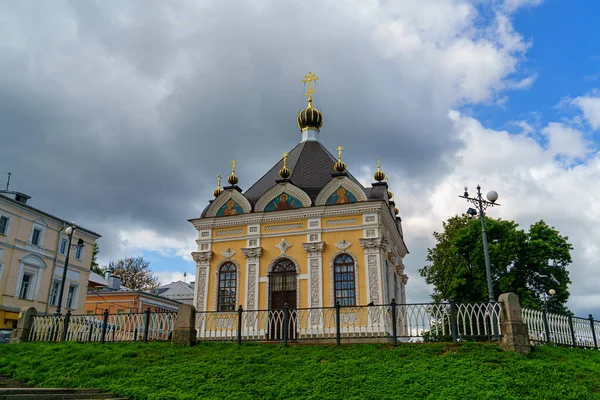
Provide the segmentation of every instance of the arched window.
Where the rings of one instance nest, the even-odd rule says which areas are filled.
[[[236,285],[237,277],[236,268],[233,263],[225,263],[220,267],[219,274],[219,287],[217,307],[217,311],[235,311],[236,291]]]
[[[355,305],[355,278],[354,261],[348,254],[341,254],[334,259],[334,274],[335,296],[335,302],[339,302],[341,306],[351,306]]]

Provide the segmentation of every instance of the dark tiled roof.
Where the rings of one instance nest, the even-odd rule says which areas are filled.
[[[290,179],[293,184],[305,191],[314,202],[319,193],[332,179],[332,173],[335,173],[333,166],[337,160],[320,142],[314,141],[306,141],[298,144],[289,152],[287,160],[287,166],[291,171]],[[276,181],[281,179],[278,173],[283,166],[283,160],[281,159],[262,177],[244,193],[248,200],[253,204],[267,191],[278,183]],[[362,185],[348,172],[348,177],[358,184],[362,189]],[[366,190],[367,196],[370,194]]]

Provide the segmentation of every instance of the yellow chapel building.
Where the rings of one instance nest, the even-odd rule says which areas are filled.
[[[312,104],[313,83],[318,78],[310,72],[303,81],[308,84],[308,106],[297,115],[300,141],[254,184],[244,191],[238,186],[234,160],[231,174],[228,178],[229,185],[221,189],[220,181],[212,199],[199,217],[189,220],[198,231],[197,251],[192,253],[196,266],[194,305],[198,312],[233,312],[240,306],[245,310],[280,310],[286,305],[291,309],[333,307],[338,303],[343,307],[390,304],[393,298],[397,303],[406,303],[405,287],[408,278],[404,270],[403,258],[408,253],[404,240],[401,221],[383,172],[379,164],[371,187],[365,187],[346,169],[339,146],[336,158],[318,141],[324,115]]]

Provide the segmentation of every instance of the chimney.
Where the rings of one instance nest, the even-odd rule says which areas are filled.
[[[104,275],[104,279],[107,281],[108,281],[112,273],[110,271],[106,271]]]
[[[108,288],[112,290],[120,290],[120,277],[115,275],[110,274],[110,275],[107,280],[108,280]]]

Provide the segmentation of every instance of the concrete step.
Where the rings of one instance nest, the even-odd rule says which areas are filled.
[[[34,394],[38,393],[53,394],[101,394],[103,390],[92,388],[93,389],[83,388],[20,388],[14,387],[12,388],[0,388],[0,395],[4,396],[6,395],[21,394],[25,394],[29,393]]]
[[[108,393],[87,393],[65,392],[58,392],[51,389],[47,391],[42,391],[38,390],[34,391],[24,391],[20,393],[6,394],[0,393],[0,400],[27,400],[31,399],[50,400],[73,399],[77,400],[86,399],[114,399],[116,395]]]

